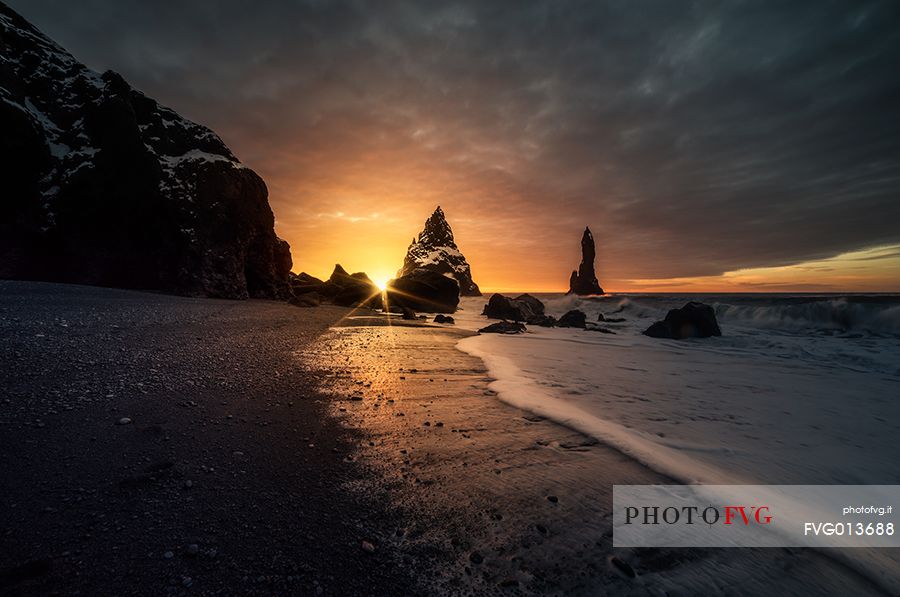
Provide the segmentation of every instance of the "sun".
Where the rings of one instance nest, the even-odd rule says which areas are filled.
[[[381,291],[385,291],[387,287],[388,281],[388,279],[384,278],[381,278],[373,280],[375,284]]]

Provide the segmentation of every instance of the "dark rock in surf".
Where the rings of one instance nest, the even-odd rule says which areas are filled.
[[[655,338],[668,338],[675,339],[702,338],[722,335],[716,318],[714,309],[710,306],[693,300],[680,309],[673,309],[668,312],[664,320],[651,325],[643,334]]]
[[[478,330],[479,333],[488,333],[513,334],[524,333],[526,329],[525,325],[517,322],[502,321],[500,322],[494,323]]]
[[[557,327],[566,327],[585,328],[586,324],[586,315],[583,311],[577,310],[570,310],[561,317],[557,323]]]
[[[540,300],[528,294],[524,294],[514,298],[509,298],[501,294],[493,294],[484,308],[482,314],[489,318],[520,321],[542,325],[541,321],[546,321],[545,308]]]
[[[553,327],[557,325],[557,320],[552,316],[548,315],[530,316],[525,322],[530,325],[536,325],[542,327]]]
[[[407,307],[420,312],[454,313],[459,303],[459,285],[455,279],[428,269],[416,269],[401,277],[392,280],[388,283],[386,292],[389,305],[396,305],[402,307]]]
[[[434,321],[435,323],[448,324],[455,324],[455,321],[453,317],[447,315],[439,314],[435,316]]]
[[[276,236],[266,185],[258,175],[243,165],[213,131],[188,120],[131,87],[121,76],[109,70],[101,75],[89,69],[13,11],[0,2],[0,161],[3,165],[3,198],[0,202],[0,278],[28,279],[162,291],[193,296],[287,298],[291,257],[288,244]]]
[[[604,293],[597,280],[594,267],[595,255],[595,244],[591,231],[586,227],[581,241],[582,253],[582,259],[577,271],[573,271],[570,277],[570,286],[567,294],[586,295],[596,295]]]
[[[406,307],[401,307],[402,320],[417,320],[417,314],[413,310]]]

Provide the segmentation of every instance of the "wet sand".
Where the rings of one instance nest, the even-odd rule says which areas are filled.
[[[416,567],[422,588],[438,594],[472,594],[505,593],[572,595],[623,594],[680,595],[701,594],[882,594],[868,580],[817,552],[796,549],[714,550],[613,549],[611,533],[612,484],[666,483],[667,479],[612,449],[571,430],[503,404],[493,395],[481,361],[455,349],[456,342],[468,333],[445,326],[409,327],[408,323],[387,327],[383,318],[351,317],[322,337],[314,350],[297,353],[301,360],[331,370],[322,387],[336,397],[331,410],[347,426],[364,432],[357,459],[371,471],[358,489],[388,498],[402,523],[386,547]]]

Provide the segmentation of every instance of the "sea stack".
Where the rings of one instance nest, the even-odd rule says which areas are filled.
[[[570,277],[570,286],[567,294],[586,295],[598,295],[604,293],[597,280],[594,268],[595,252],[595,243],[590,229],[586,227],[581,241],[582,253],[582,258],[578,271],[573,271]]]
[[[439,205],[426,222],[423,231],[419,234],[418,239],[414,239],[408,249],[403,265],[396,278],[401,278],[417,269],[425,269],[451,277],[459,283],[460,296],[481,296],[481,292],[472,279],[470,267],[455,243],[452,231]]]
[[[40,280],[163,291],[194,296],[287,298],[291,257],[288,244],[276,236],[265,183],[257,174],[242,165],[214,131],[188,120],[131,87],[121,76],[109,70],[101,75],[89,69],[5,5],[0,2],[0,163],[4,164],[3,197],[0,212],[0,278]]]

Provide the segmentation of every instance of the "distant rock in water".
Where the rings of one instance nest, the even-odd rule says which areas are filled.
[[[455,324],[454,317],[441,314],[437,314],[434,319],[434,323],[451,324]]]
[[[291,257],[288,244],[276,237],[265,182],[251,170],[243,166],[213,131],[189,121],[134,89],[112,70],[101,75],[89,69],[4,4],[0,3],[0,156],[4,174],[2,204],[0,208],[0,278],[31,279],[155,290],[195,296],[287,298]]]
[[[597,280],[594,267],[595,255],[595,244],[591,231],[586,227],[581,241],[582,251],[582,260],[577,271],[573,271],[570,277],[570,286],[567,294],[586,295],[598,295],[604,293]]]
[[[451,313],[455,312],[459,302],[459,287],[456,280],[429,269],[420,268],[414,270],[403,276],[389,281],[387,285],[386,295],[389,306],[407,307],[419,312],[446,313]]]
[[[470,267],[454,240],[453,234],[439,205],[426,222],[423,231],[419,234],[418,239],[414,239],[408,249],[403,266],[397,275],[398,279],[417,269],[425,269],[450,276],[458,282],[461,296],[481,296],[481,292],[472,279]]]
[[[676,339],[699,338],[722,335],[716,318],[714,309],[710,306],[699,302],[692,302],[679,309],[673,309],[668,312],[664,320],[653,324],[642,334],[656,338],[667,338]]]

